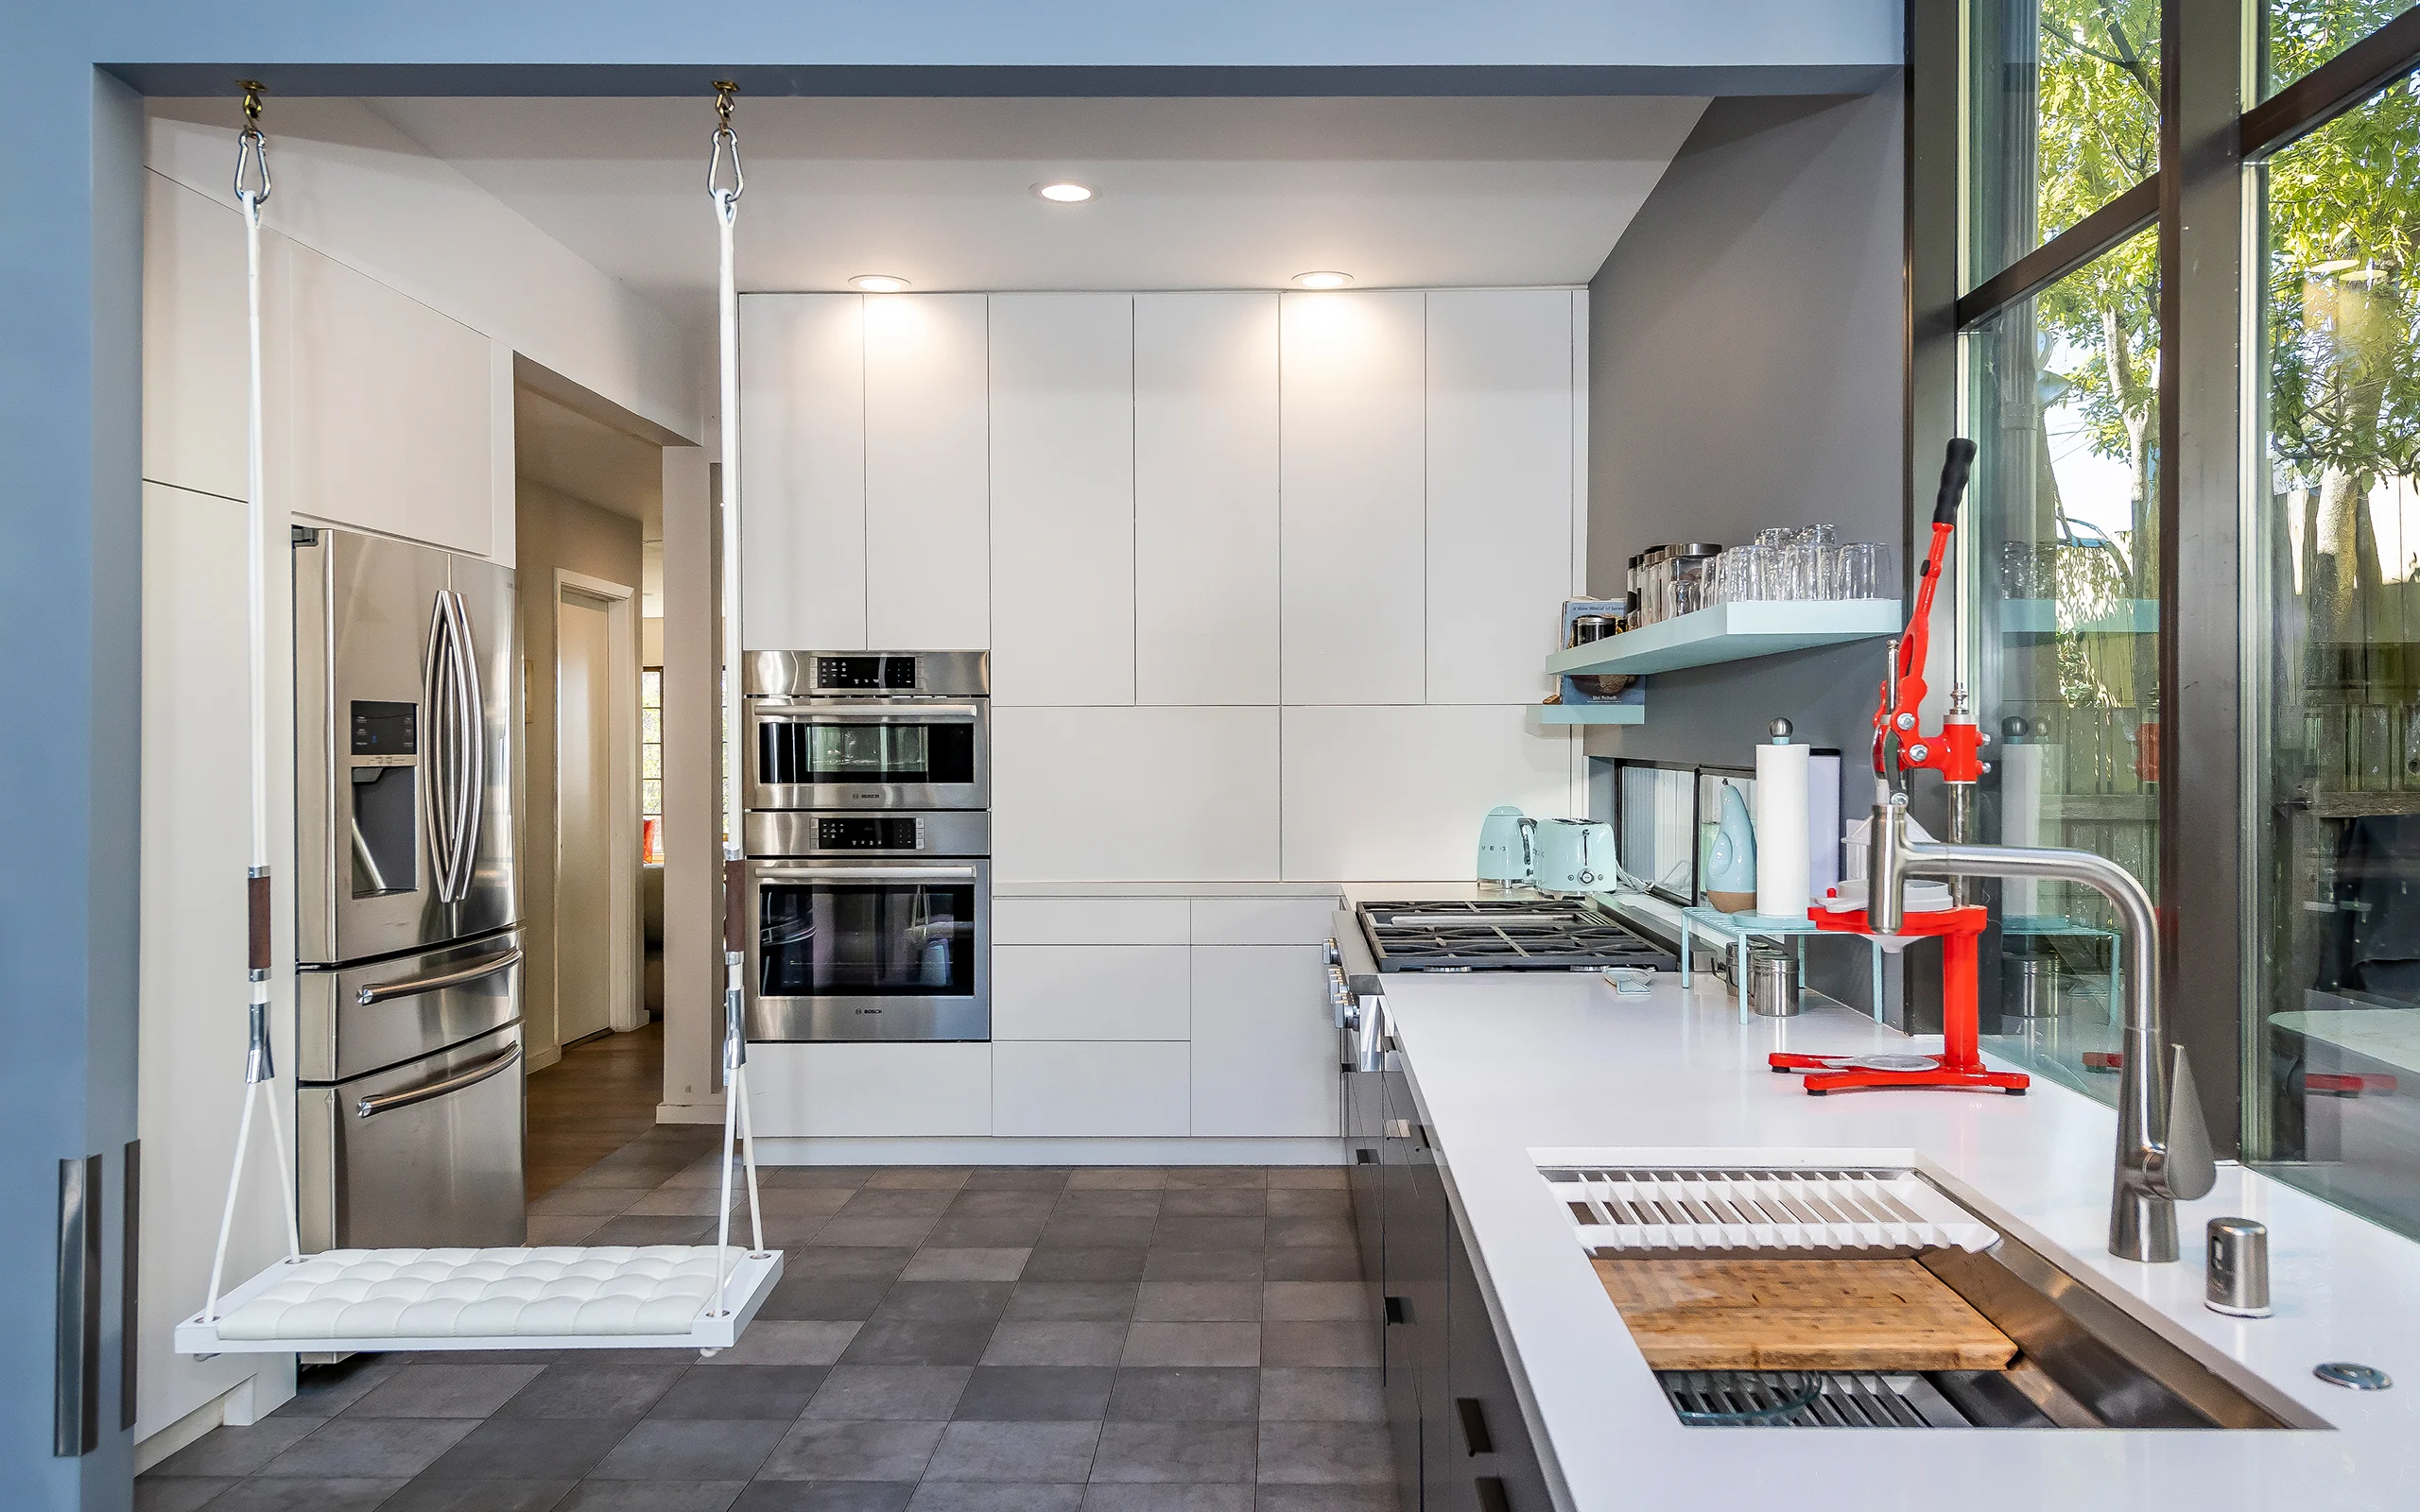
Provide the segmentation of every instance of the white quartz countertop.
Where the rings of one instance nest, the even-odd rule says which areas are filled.
[[[2154,1267],[2105,1253],[2115,1114],[2087,1098],[2038,1080],[2026,1097],[1934,1091],[1871,1091],[1812,1099],[1764,1062],[1772,1049],[1838,1053],[1923,1045],[1837,1007],[1742,1025],[1720,986],[1684,992],[1668,977],[1648,997],[1619,998],[1596,974],[1391,975],[1387,997],[1417,1096],[1552,1462],[1574,1509],[1711,1508],[1927,1509],[2420,1507],[2420,1246],[2265,1177],[2227,1165],[2209,1198],[2178,1207],[2181,1262]],[[1535,1168],[1572,1150],[1742,1162],[1789,1157],[1917,1166],[2013,1234],[2105,1292],[2239,1383],[2254,1377],[2333,1425],[2333,1431],[1810,1430],[1689,1428],[1677,1421]],[[2220,1213],[2255,1216],[2271,1228],[2273,1318],[2233,1320],[2203,1307],[2202,1227]],[[2394,1390],[2360,1394],[2317,1382],[2311,1367],[2329,1359],[2372,1364],[2396,1378]]]
[[[1270,882],[1095,882],[1075,881],[1028,882],[994,883],[992,891],[994,898],[1074,898],[1096,899],[1136,898],[1338,898],[1341,896],[1340,883]]]

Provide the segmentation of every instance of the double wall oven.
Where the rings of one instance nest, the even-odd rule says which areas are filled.
[[[751,652],[746,659],[747,753],[744,842],[748,858],[749,1036],[759,1040],[987,1040],[990,1037],[990,890],[988,655],[981,653],[801,652]]]

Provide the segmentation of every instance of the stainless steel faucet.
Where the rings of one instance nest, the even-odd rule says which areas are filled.
[[[2216,1183],[2215,1160],[2184,1048],[2178,1046],[2167,1075],[2159,1055],[2163,1038],[2156,924],[2149,896],[2129,871],[2103,857],[2082,850],[1910,843],[1905,795],[1895,792],[1873,810],[1868,878],[1868,924],[1876,934],[1894,934],[1904,921],[1903,885],[1910,875],[1942,878],[1987,876],[2065,880],[2090,885],[2111,901],[2122,919],[2127,987],[2118,1132],[2108,1247],[2112,1254],[2134,1261],[2166,1263],[2179,1259],[2173,1203],[2204,1196]]]

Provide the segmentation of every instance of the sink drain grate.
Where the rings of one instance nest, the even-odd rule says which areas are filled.
[[[1662,1371],[1657,1377],[1679,1418],[1691,1426],[1890,1428],[1967,1427],[1973,1424],[1922,1375],[1860,1372],[1728,1371]]]
[[[1796,1251],[1911,1254],[1940,1246],[1979,1250],[1996,1241],[1997,1234],[1909,1170],[1847,1168],[1792,1169],[1583,1167],[1545,1169],[1542,1174],[1572,1220],[1581,1244],[1596,1253],[1655,1251],[1716,1252]]]

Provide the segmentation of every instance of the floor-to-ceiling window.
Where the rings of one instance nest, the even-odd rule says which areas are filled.
[[[2000,739],[1982,807],[1983,839],[2084,847],[2119,861],[2154,891],[2174,936],[2169,969],[2234,990],[2169,995],[2170,1026],[2221,1023],[2241,1062],[2221,1083],[2248,1162],[2420,1234],[2420,10],[2375,0],[1966,0],[1958,262],[1958,418],[1981,445],[1967,528],[1962,640],[1978,713]],[[2118,1057],[2101,908],[2069,889],[2011,884],[1999,896],[2007,1005],[1994,1047],[2105,1096]],[[2212,696],[2210,671],[2238,668]]]

